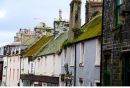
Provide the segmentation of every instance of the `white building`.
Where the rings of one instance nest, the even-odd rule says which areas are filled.
[[[37,30],[37,36],[38,34],[40,38],[41,35],[43,37],[41,38],[27,50],[22,54],[21,63],[21,80],[20,85],[27,86],[55,86],[60,85],[59,83],[60,79],[61,67],[61,58],[59,53],[61,52],[62,46],[65,41],[67,38],[67,32],[69,27],[69,23],[60,19],[56,21],[55,19],[54,23],[54,27],[55,31],[53,36],[50,36],[49,40],[47,40],[47,37],[44,37],[49,35],[45,33],[46,29],[45,28],[45,24],[43,23],[39,24],[35,29],[36,32]],[[43,32],[46,34],[41,34],[39,35],[39,33],[41,33]],[[42,42],[46,40],[48,41],[44,42]],[[40,43],[41,47],[39,47],[39,45]],[[35,52],[34,50],[35,48]]]
[[[33,76],[35,75],[35,68],[37,61],[34,62],[33,59],[35,58],[33,58],[37,52],[39,52],[40,49],[46,46],[47,43],[48,45],[48,41],[49,42],[55,37],[51,36],[44,36],[46,35],[43,36],[36,42],[21,54],[21,70],[20,77],[21,75],[20,80],[20,86],[31,86],[35,85],[32,83],[35,78],[39,83],[40,79],[39,82],[37,78],[36,78],[37,76]],[[39,77],[38,78],[42,78],[40,77],[38,76]]]
[[[18,86],[20,77],[20,55],[21,51],[25,49],[27,47],[24,45],[19,45],[15,44],[17,45],[13,44],[15,45],[8,45],[4,46],[4,50],[2,51],[4,51],[3,56],[4,54],[3,59],[3,69],[2,82],[2,86]]]

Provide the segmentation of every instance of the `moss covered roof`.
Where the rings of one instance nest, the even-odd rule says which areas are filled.
[[[35,55],[36,52],[42,47],[46,45],[49,41],[49,40],[53,39],[53,36],[44,36],[40,39],[34,44],[24,52],[22,54],[23,57],[29,57]]]
[[[41,56],[49,54],[59,53],[61,51],[63,44],[67,39],[67,32],[60,34],[57,38],[52,40],[52,41],[48,43],[48,45],[41,50],[37,56]]]
[[[34,43],[35,39],[36,38],[31,38],[23,42],[24,45],[30,45]]]
[[[78,42],[84,40],[93,38],[101,35],[102,19],[102,15],[100,14],[96,16],[91,20],[87,23],[85,24],[81,27],[81,31],[83,32],[80,36],[75,39],[74,38],[74,42]]]

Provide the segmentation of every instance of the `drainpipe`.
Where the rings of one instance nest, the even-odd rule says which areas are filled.
[[[76,86],[76,43],[74,44],[75,50],[75,57],[74,70],[74,86]]]
[[[103,76],[103,72],[102,69],[103,71],[102,66],[102,62],[103,56],[102,51],[103,53],[103,47],[102,49],[103,45],[103,33],[104,25],[103,27],[104,19],[104,2],[105,4],[104,0],[103,0],[102,11],[102,24],[101,37],[101,55],[100,68],[100,85],[103,85],[103,79],[102,81]]]

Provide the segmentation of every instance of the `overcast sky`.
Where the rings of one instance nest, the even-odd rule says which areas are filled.
[[[64,19],[68,19],[69,21],[70,9],[69,5],[71,1],[72,0],[0,0],[0,46],[2,46],[6,44],[12,43],[13,42],[13,38],[18,30],[21,28],[30,28],[31,30],[40,22],[45,22],[47,26],[53,27],[53,24],[54,18],[58,18],[59,9],[63,10],[62,11],[62,18]],[[85,11],[84,12],[85,5],[85,1],[87,0],[82,0],[82,25],[84,22],[84,17]],[[35,19],[36,18],[38,19]]]

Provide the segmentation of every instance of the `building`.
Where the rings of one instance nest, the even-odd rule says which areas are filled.
[[[2,83],[2,79],[3,69],[3,55],[0,55],[0,87]]]
[[[63,43],[64,43],[68,36],[67,37],[68,25],[69,25],[68,22],[64,21],[59,19],[54,21],[54,27],[55,31],[54,35],[43,35],[42,38],[41,38],[36,42],[29,48],[24,52],[22,53],[21,64],[21,81],[20,85],[27,86],[56,86],[60,85],[60,80],[61,66],[61,61],[60,54],[62,47]],[[58,21],[58,25],[57,23]]]
[[[64,47],[61,54],[61,63],[62,67],[61,74],[61,85],[64,86],[95,86],[100,84],[100,54],[101,42],[100,38],[101,34],[102,16],[102,15],[97,13],[89,22],[87,22],[82,26],[81,27],[80,20],[81,0],[72,0],[72,1],[70,5],[70,23],[68,36],[68,40],[65,42]]]
[[[35,32],[30,30],[31,29],[20,29],[16,34],[16,36],[14,36],[14,42],[21,42],[21,44],[30,45],[33,41],[34,43],[35,37]]]
[[[48,35],[49,36],[53,35],[54,31],[55,30],[51,28],[46,26],[46,24],[42,22],[41,22],[34,28],[36,39],[40,38],[44,35]]]
[[[129,86],[130,84],[130,80],[129,63],[130,59],[129,58],[130,56],[129,51],[130,53],[129,47],[130,49],[130,35],[129,37],[130,31],[130,20],[129,22],[130,14],[130,1],[128,0],[104,0],[103,11],[103,26],[102,51],[102,58],[101,63],[102,61],[101,78],[101,82],[103,86]],[[111,13],[111,17],[110,15]]]
[[[60,85],[58,86],[62,85],[60,83],[61,65],[61,58],[60,54],[62,50],[63,43],[66,41],[67,37],[67,32],[63,32],[65,33],[58,34],[60,35],[58,36],[52,40],[42,49],[40,51],[36,56],[34,62],[38,64],[35,64],[35,75],[40,75],[41,77],[43,76],[44,79],[41,81],[44,85],[41,86],[56,86]],[[44,78],[45,75],[46,78]]]
[[[66,31],[68,31],[69,27],[69,22],[62,19],[62,12],[63,11],[59,10],[59,19],[57,21],[56,18],[53,24],[54,24],[54,32],[55,30],[54,35],[60,34]]]
[[[85,15],[85,21],[86,23],[90,21],[89,20],[93,17],[98,13],[102,13],[102,4],[103,0],[86,0],[85,11],[86,12]]]
[[[0,47],[0,87],[2,83],[3,70],[3,58],[4,54],[3,56],[4,50],[4,48],[2,47]]]
[[[20,73],[20,55],[21,51],[23,51],[27,46],[19,44],[10,44],[12,45],[7,45],[3,47],[3,53],[2,62],[0,62],[2,65],[3,63],[2,70],[3,70],[2,73],[2,81],[1,85],[4,86],[17,86],[19,85]]]
[[[21,66],[20,71],[21,71],[20,76],[20,86],[35,86],[35,84],[33,84],[33,81],[39,82],[41,80],[37,79],[40,78],[42,81],[41,77],[40,77],[36,75],[35,74],[35,63],[33,61],[35,54],[37,54],[37,51],[38,53],[40,49],[46,46],[46,43],[47,45],[49,41],[50,42],[53,38],[53,36],[47,36],[45,35],[43,36],[31,46],[27,49],[21,54],[21,59],[20,57],[21,61],[20,68]]]
[[[79,36],[78,38],[74,39],[74,42],[69,44],[69,43],[65,45],[64,49],[62,50],[61,59],[62,70],[61,71],[61,78],[62,78],[61,82],[62,86],[95,86],[100,85],[100,59],[101,52],[100,54],[101,42],[100,38],[101,34],[101,23],[102,19],[101,15],[98,15],[91,20],[90,19],[90,23],[87,24],[87,23],[82,26],[80,30],[84,30],[85,32],[80,35]],[[96,25],[92,27],[95,23]],[[69,70],[66,70],[67,69]]]

